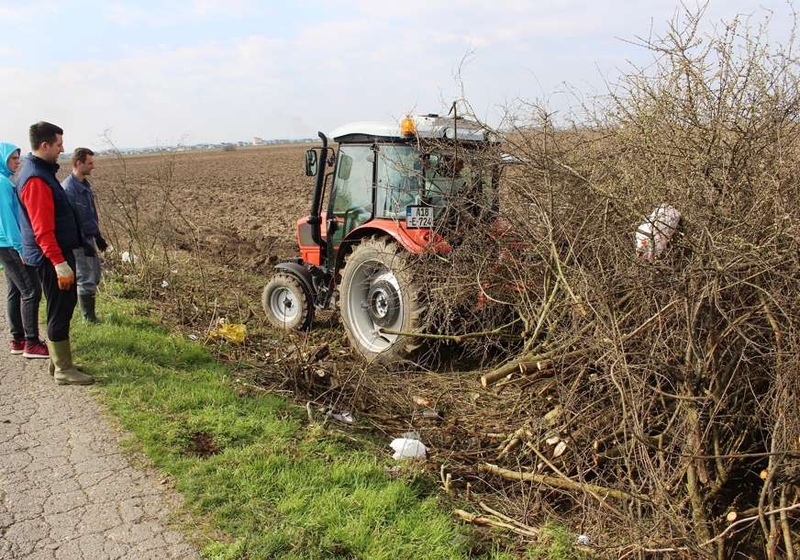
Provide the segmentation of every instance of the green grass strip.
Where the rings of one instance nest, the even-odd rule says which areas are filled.
[[[73,322],[73,347],[76,360],[97,379],[97,391],[110,410],[133,435],[135,447],[142,449],[159,469],[173,477],[189,515],[202,530],[200,537],[205,558],[284,558],[445,559],[482,557],[503,558],[503,554],[476,547],[466,529],[454,522],[435,494],[436,485],[424,474],[407,468],[399,479],[389,477],[384,468],[394,462],[383,452],[306,422],[304,409],[272,394],[241,395],[234,389],[230,370],[215,361],[202,345],[170,335],[145,318],[136,303],[103,295],[99,299],[102,324],[92,327],[77,317]]]

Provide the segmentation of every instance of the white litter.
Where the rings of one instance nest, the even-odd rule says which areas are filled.
[[[138,256],[128,251],[125,251],[121,253],[121,259],[123,263],[127,263],[136,264],[138,261]]]
[[[335,413],[330,410],[327,414],[327,416],[337,421],[348,424],[352,424],[356,421],[353,416],[350,412],[346,411],[341,413]]]
[[[590,544],[590,540],[588,536],[589,535],[582,534],[577,537],[577,539],[576,543],[581,546],[587,546]]]
[[[667,204],[660,204],[636,230],[636,236],[635,247],[637,254],[647,261],[651,261],[660,255],[667,247],[670,240],[676,231],[681,218],[681,213],[673,207]]]
[[[165,288],[169,287],[169,282],[166,280],[162,280],[161,284],[161,288]]]
[[[427,448],[422,442],[417,439],[404,437],[394,439],[390,444],[390,446],[395,452],[392,457],[397,460],[415,458],[425,458],[427,454]]]

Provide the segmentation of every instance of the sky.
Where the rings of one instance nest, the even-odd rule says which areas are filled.
[[[619,73],[653,58],[636,39],[665,33],[680,4],[673,0],[457,0],[404,0],[400,1],[330,0],[323,2],[227,0],[96,1],[0,0],[0,115],[0,141],[9,141],[27,149],[27,129],[32,123],[43,119],[63,127],[66,150],[83,145],[100,151],[113,145],[122,148],[281,138],[307,138],[349,122],[367,120],[396,121],[408,113],[446,113],[454,100],[467,99],[478,117],[496,126],[507,109],[535,101],[565,112],[578,100],[602,94]],[[739,14],[758,24],[771,12],[770,37],[788,37],[791,8],[785,0],[709,0],[703,21],[708,29]]]

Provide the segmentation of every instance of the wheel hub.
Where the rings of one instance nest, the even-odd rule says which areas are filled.
[[[298,312],[298,306],[293,293],[287,289],[279,289],[274,293],[273,300],[273,306],[276,315],[286,320],[293,318]]]
[[[383,275],[371,284],[367,297],[367,310],[373,322],[380,327],[388,327],[395,324],[400,312],[400,295],[395,285],[387,278]]]
[[[283,297],[280,302],[283,311],[285,312],[289,312],[293,309],[294,305],[292,299],[289,297]]]

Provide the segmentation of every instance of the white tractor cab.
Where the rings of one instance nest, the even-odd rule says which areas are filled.
[[[431,114],[404,118],[398,125],[367,122],[348,124],[331,132],[337,148],[328,147],[328,137],[320,132],[322,146],[308,150],[305,155],[305,174],[316,178],[311,214],[297,221],[297,239],[301,256],[278,264],[261,300],[268,319],[274,326],[288,330],[310,328],[314,311],[338,306],[351,345],[367,359],[386,363],[409,357],[418,346],[425,304],[424,289],[420,281],[424,276],[413,256],[426,252],[445,253],[452,250],[441,223],[453,201],[464,201],[474,209],[496,208],[500,165],[496,136],[474,121]]]

